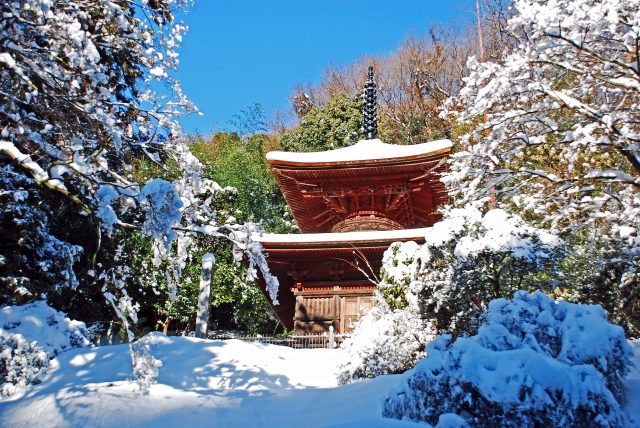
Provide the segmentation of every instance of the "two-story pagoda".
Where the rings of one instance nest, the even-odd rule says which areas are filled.
[[[333,325],[337,332],[350,332],[357,318],[373,305],[374,278],[378,276],[384,251],[395,241],[423,241],[429,227],[439,220],[436,210],[446,199],[445,189],[439,179],[452,146],[448,139],[413,145],[388,145],[376,138],[375,85],[370,67],[365,92],[365,125],[366,139],[346,148],[312,153],[268,152],[267,159],[302,234],[265,234],[257,238],[263,245],[271,272],[279,279],[279,305],[272,306],[282,323],[297,334],[323,332]]]

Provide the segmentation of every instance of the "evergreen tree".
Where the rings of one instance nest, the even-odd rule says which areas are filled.
[[[302,118],[298,126],[284,133],[281,139],[282,148],[287,151],[311,152],[335,149],[352,145],[364,137],[363,128],[362,102],[359,97],[352,99],[342,93],[338,93],[323,107],[313,106]]]

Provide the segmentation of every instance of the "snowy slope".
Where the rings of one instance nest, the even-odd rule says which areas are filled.
[[[0,403],[0,426],[15,427],[51,426],[60,427],[185,427],[194,428],[204,426],[233,427],[404,427],[423,427],[427,425],[380,418],[381,404],[391,388],[395,390],[402,376],[383,376],[376,379],[340,387],[336,385],[334,371],[342,356],[341,351],[323,350],[296,350],[280,346],[246,343],[235,340],[221,342],[181,337],[168,337],[156,334],[150,337],[152,352],[163,364],[157,384],[152,387],[149,396],[140,395],[135,384],[125,381],[129,377],[130,363],[127,345],[108,346],[90,349],[76,349],[65,352],[52,362],[56,368],[43,383],[30,388],[24,396]],[[626,409],[635,412],[636,421],[640,421],[640,373],[636,370],[627,382],[630,400]],[[640,366],[640,341],[633,344],[637,362]]]

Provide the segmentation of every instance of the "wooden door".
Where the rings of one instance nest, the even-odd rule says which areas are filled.
[[[332,297],[305,297],[300,296],[296,297],[295,328],[296,334],[315,334],[322,333],[329,330],[329,326],[332,324],[335,317],[334,305]]]
[[[374,301],[372,296],[346,296],[341,299],[340,333],[348,333],[352,332],[358,319],[366,313],[370,309],[374,306]]]

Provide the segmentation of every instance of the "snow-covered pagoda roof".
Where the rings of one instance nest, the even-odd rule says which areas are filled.
[[[425,157],[449,152],[453,144],[449,139],[437,140],[415,145],[403,145],[387,144],[378,139],[362,140],[351,146],[338,149],[318,152],[289,152],[275,151],[267,153],[267,160],[272,164],[283,164],[301,165],[308,164],[319,165],[358,164],[365,164]]]
[[[450,140],[440,140],[414,145],[401,145],[387,144],[378,139],[368,139],[348,147],[328,151],[303,153],[283,152],[268,152],[267,158],[277,181],[302,233],[344,232],[358,223],[366,223],[372,215],[378,223],[385,223],[384,227],[369,227],[375,230],[429,227],[440,218],[436,208],[446,202],[446,190],[439,177],[446,169],[446,162],[451,150],[452,144]],[[358,230],[365,230],[369,225],[362,225]]]
[[[414,240],[422,240],[432,228],[421,228],[394,230],[339,232],[340,233],[313,233],[291,234],[254,234],[253,239],[263,244],[290,244],[293,246],[298,246],[295,244],[316,244],[320,245],[325,244],[360,243],[384,242],[388,245],[393,242],[397,241]]]

